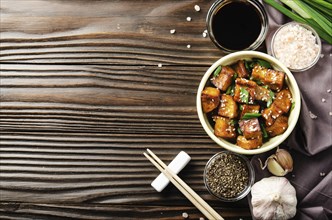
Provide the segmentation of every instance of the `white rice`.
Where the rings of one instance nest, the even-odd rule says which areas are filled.
[[[283,64],[292,69],[302,69],[307,67],[315,61],[320,49],[316,38],[313,33],[309,30],[303,27],[298,24],[293,23],[285,26],[278,31],[274,38],[273,48],[274,50],[274,56],[282,62]]]

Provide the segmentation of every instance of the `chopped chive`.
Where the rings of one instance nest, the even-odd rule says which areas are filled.
[[[263,134],[263,138],[268,138],[269,136],[267,132],[263,123],[260,123],[261,129]]]
[[[269,108],[273,102],[274,98],[275,100],[275,96],[274,91],[273,93],[270,89],[269,94],[269,98],[267,102],[267,108]]]
[[[266,68],[270,68],[271,70],[272,66],[269,62],[268,62],[264,60],[260,59],[255,59],[256,62],[261,66],[265,67]]]
[[[261,116],[261,113],[245,113],[242,117],[242,119],[246,119],[244,120],[249,119],[256,118]]]
[[[295,102],[292,102],[291,107],[291,112],[295,107]]]
[[[213,76],[216,77],[218,76],[221,70],[221,66],[218,66],[216,70],[214,72]]]
[[[236,125],[238,121],[234,119],[230,120],[229,124],[232,126],[235,126]]]
[[[238,134],[241,135],[243,134],[241,129],[240,128],[239,126],[237,129]]]
[[[249,93],[245,88],[241,87],[240,88],[240,97],[241,101],[247,104],[248,104],[249,98]]]
[[[238,75],[239,74],[235,73],[232,78],[233,78],[234,81],[238,76]]]
[[[243,105],[239,105],[239,108],[242,112],[243,108]]]

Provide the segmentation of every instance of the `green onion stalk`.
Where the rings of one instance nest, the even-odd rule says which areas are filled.
[[[332,44],[332,0],[279,0],[281,1],[275,0],[262,0],[266,3],[270,5],[279,11],[293,20],[297,22],[303,23],[308,25],[312,27],[316,31],[320,37],[328,43]],[[286,8],[285,5],[291,9]]]

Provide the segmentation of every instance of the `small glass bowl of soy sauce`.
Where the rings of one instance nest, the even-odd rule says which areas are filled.
[[[265,39],[268,31],[268,16],[262,4],[257,0],[218,0],[213,3],[208,12],[206,20],[208,33],[213,43],[224,52],[229,53],[244,50],[255,50],[261,46]]]

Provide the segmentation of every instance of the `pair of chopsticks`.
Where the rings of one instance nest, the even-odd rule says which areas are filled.
[[[167,165],[156,156],[151,150],[147,149],[148,154],[144,152],[144,156],[161,172],[187,197],[208,219],[213,220],[223,220],[223,218],[210,206],[194,191],[180,178],[173,172],[169,169]]]

